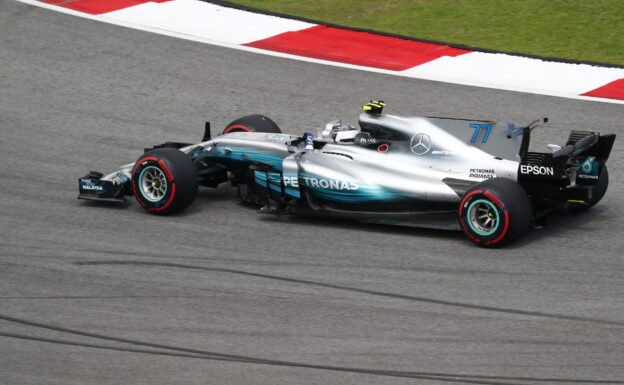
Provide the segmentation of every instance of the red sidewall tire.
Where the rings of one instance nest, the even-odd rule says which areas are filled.
[[[176,149],[170,148],[161,148],[149,152],[140,157],[135,164],[132,171],[132,185],[135,198],[142,207],[148,211],[157,214],[171,214],[179,212],[188,207],[195,199],[198,189],[197,177],[193,163],[187,155]],[[143,173],[151,170],[163,177],[166,188],[164,194],[159,198],[149,197],[147,192],[143,190],[142,183]]]
[[[226,134],[234,132],[254,132],[277,133],[281,133],[281,130],[275,122],[269,118],[263,115],[249,115],[237,119],[229,123],[223,131],[222,134]]]
[[[149,211],[156,212],[165,210],[170,207],[176,195],[176,182],[164,161],[158,159],[152,156],[148,156],[138,160],[133,169],[132,176],[137,175],[137,179],[133,177],[132,182],[133,190],[135,193],[135,197],[141,206]],[[138,177],[142,172],[150,167],[154,167],[162,171],[167,179],[168,187],[165,194],[162,199],[156,202],[151,202],[140,193],[140,188],[138,184]]]
[[[515,182],[504,178],[494,178],[482,182],[474,186],[466,192],[460,202],[458,213],[459,224],[462,230],[471,241],[478,245],[486,247],[499,247],[509,243],[521,236],[530,228],[533,210],[532,206],[524,189]],[[492,218],[494,225],[485,228],[478,218],[480,213],[485,218]]]
[[[465,195],[461,202],[459,210],[459,215],[460,225],[467,236],[474,242],[480,245],[487,246],[494,246],[504,239],[509,230],[509,214],[506,207],[497,195],[491,191],[482,189],[478,189]],[[477,233],[471,226],[470,211],[472,205],[483,201],[492,204],[491,208],[496,211],[497,225],[493,233],[486,235]]]
[[[225,134],[233,132],[250,132],[254,131],[250,128],[246,126],[239,124],[235,124],[237,125],[231,125],[226,128],[223,132],[223,134]]]

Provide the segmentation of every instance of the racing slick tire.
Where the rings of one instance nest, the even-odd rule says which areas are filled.
[[[575,214],[583,212],[597,204],[605,195],[608,187],[609,181],[609,176],[606,164],[604,165],[600,174],[598,181],[594,187],[592,191],[592,198],[588,201],[586,205],[578,205],[570,208],[569,211],[570,213]]]
[[[177,149],[171,148],[161,148],[144,153],[137,161],[132,171],[132,185],[135,198],[143,208],[152,213],[164,215],[177,213],[187,208],[194,200],[198,191],[198,180],[194,164],[188,156]]]
[[[509,243],[525,233],[530,227],[533,209],[530,201],[524,189],[514,181],[504,178],[492,178],[475,185],[466,192],[460,202],[458,215],[460,227],[470,240],[480,246],[489,247],[499,247]]]
[[[269,118],[263,115],[250,115],[236,119],[228,124],[221,134],[225,134],[233,132],[254,132],[277,133],[281,133],[281,130],[275,122]]]

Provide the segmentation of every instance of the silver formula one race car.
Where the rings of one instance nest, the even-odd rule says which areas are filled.
[[[549,152],[528,152],[531,131],[546,119],[523,125],[486,121],[443,118],[407,117],[382,114],[383,102],[370,102],[359,117],[360,128],[344,125],[339,121],[330,122],[314,136],[310,131],[298,136],[283,134],[275,123],[265,116],[251,115],[236,120],[226,126],[221,135],[211,139],[208,122],[202,142],[195,144],[168,142],[145,150],[135,163],[130,163],[107,175],[92,171],[79,180],[80,198],[103,201],[124,201],[124,195],[133,195],[142,207],[154,214],[172,214],[182,211],[194,201],[199,185],[213,187],[229,182],[237,188],[241,200],[257,203],[264,213],[333,215],[376,223],[461,230],[477,245],[493,247],[501,246],[517,238],[532,225],[540,226],[548,214],[578,212],[597,204],[605,194],[608,184],[607,160],[616,136],[587,131],[572,131],[564,146],[548,145]]]

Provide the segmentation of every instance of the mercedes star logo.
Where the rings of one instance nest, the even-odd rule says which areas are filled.
[[[430,137],[426,134],[422,133],[418,133],[412,137],[410,145],[412,152],[416,155],[423,155],[427,153],[431,148],[431,141]]]

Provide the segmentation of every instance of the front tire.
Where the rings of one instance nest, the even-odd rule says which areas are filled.
[[[504,178],[493,178],[484,181],[470,188],[464,195],[459,206],[459,222],[460,226],[469,239],[479,246],[490,247],[499,247],[509,243],[518,238],[530,228],[533,208],[526,193],[522,187],[512,180]]]
[[[161,148],[146,153],[137,160],[132,172],[132,185],[135,197],[141,206],[151,213],[163,215],[178,213],[187,208],[195,199],[198,189],[198,182],[194,164],[186,154],[174,148]]]

